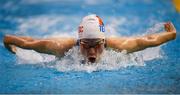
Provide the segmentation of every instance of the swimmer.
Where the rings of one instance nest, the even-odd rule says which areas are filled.
[[[171,40],[174,40],[176,37],[176,30],[172,23],[168,22],[164,24],[165,32],[158,33],[144,36],[140,37],[105,37],[104,31],[105,32],[104,24],[101,18],[100,17],[93,14],[94,15],[89,15],[83,18],[78,28],[78,39],[72,38],[64,38],[66,37],[58,38],[39,39],[35,39],[30,37],[26,37],[9,35],[5,35],[4,40],[4,46],[11,52],[15,54],[16,52],[16,47],[19,47],[25,49],[34,50],[40,53],[42,53],[51,54],[56,56],[59,57],[63,56],[65,52],[66,52],[74,46],[77,45],[79,46],[81,54],[83,55],[86,62],[94,63],[98,61],[100,58],[102,53],[105,48],[111,48],[118,51],[126,50],[128,54],[129,53],[130,53],[146,49],[146,48],[158,46],[162,44]]]

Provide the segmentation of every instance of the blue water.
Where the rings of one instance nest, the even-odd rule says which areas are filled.
[[[180,93],[180,53],[180,40],[179,36],[180,26],[179,24],[180,20],[180,14],[176,12],[171,0],[99,0],[98,1],[92,0],[58,0],[1,0],[0,3],[0,51],[0,93]],[[82,67],[69,70],[66,67],[64,71],[59,67],[55,67],[56,65],[52,68],[50,66],[42,65],[46,63],[51,65],[51,62],[44,62],[41,55],[36,55],[39,53],[30,53],[25,51],[19,52],[19,56],[12,54],[4,48],[2,41],[5,34],[10,34],[22,36],[31,36],[40,38],[57,35],[76,35],[77,27],[82,17],[94,13],[99,15],[107,26],[106,28],[113,34],[120,36],[128,36],[141,35],[147,33],[148,30],[160,30],[156,28],[151,28],[156,24],[171,21],[177,29],[177,36],[176,40],[167,43],[148,52],[148,50],[143,50],[148,53],[140,52],[142,56],[151,56],[143,59],[143,65],[136,64],[124,66],[125,64],[129,64],[128,62],[118,68],[112,67],[113,68],[98,69],[96,68],[90,72],[82,69]],[[60,64],[56,66],[60,66],[62,61],[60,60]],[[139,55],[138,58],[142,58]],[[66,60],[68,59],[61,59]]]

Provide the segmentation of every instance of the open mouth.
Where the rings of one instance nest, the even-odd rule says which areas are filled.
[[[96,60],[96,58],[94,57],[88,57],[88,61],[92,63],[94,63]]]

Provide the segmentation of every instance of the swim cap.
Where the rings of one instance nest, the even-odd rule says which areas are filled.
[[[104,35],[105,29],[102,19],[98,16],[94,14],[91,15],[85,16],[82,20],[79,26],[78,33],[79,39],[88,38],[88,39],[99,38],[105,39],[105,33]]]

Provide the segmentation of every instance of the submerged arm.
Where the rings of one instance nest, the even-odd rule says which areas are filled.
[[[176,38],[176,31],[173,25],[174,24],[167,22],[164,26],[166,31],[161,33],[153,34],[141,37],[129,38],[118,38],[112,37],[114,38],[108,38],[107,41],[107,46],[111,47],[112,48],[116,49],[120,51],[125,50],[129,53],[142,50],[149,47],[153,47],[157,46],[174,39]]]
[[[15,53],[16,52],[14,48],[16,48],[13,46],[21,47],[19,48],[34,50],[41,53],[51,54],[53,55],[60,56],[64,54],[64,52],[65,52],[74,46],[76,42],[75,39],[71,38],[66,38],[50,39],[34,39],[30,37],[21,37],[9,35],[6,35],[4,38],[4,44],[7,49],[13,53]]]

